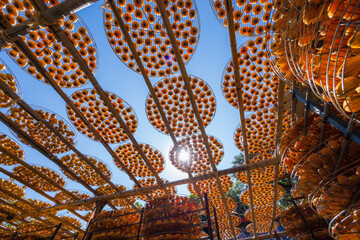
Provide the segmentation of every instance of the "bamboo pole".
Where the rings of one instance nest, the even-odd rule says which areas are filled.
[[[237,101],[240,117],[241,131],[243,142],[244,155],[245,163],[249,164],[250,162],[248,150],[248,146],[246,133],[245,118],[243,103],[241,82],[237,51],[237,46],[235,34],[233,14],[232,1],[228,0],[224,0],[228,27],[229,37],[231,48],[232,57],[234,73],[236,93],[237,97]],[[257,237],[256,224],[254,210],[253,196],[252,189],[251,176],[251,172],[247,170],[246,174],[249,193],[249,197],[250,207],[253,225],[253,229],[255,237]]]
[[[34,209],[38,209],[37,210],[41,209],[41,208],[27,200],[22,198],[15,194],[1,187],[0,186],[0,191],[1,191],[6,194],[20,202],[21,202],[30,206]],[[61,218],[60,218],[54,214],[50,213],[45,213],[45,214],[54,219],[60,222],[69,226],[74,229],[83,233],[84,232],[83,229],[82,229],[75,225]]]
[[[96,191],[93,189],[81,179],[73,172],[64,165],[55,155],[51,153],[42,145],[34,139],[28,134],[22,130],[12,121],[4,114],[0,111],[0,121],[1,121],[6,125],[15,133],[19,136],[27,141],[31,146],[37,150],[43,155],[59,166],[59,167],[67,173],[82,185],[90,191],[96,195]]]
[[[280,150],[279,148],[281,135],[282,133],[282,127],[284,106],[284,102],[285,84],[281,79],[279,79],[278,96],[278,111],[277,126],[275,150],[275,155],[278,156],[280,155]],[[274,194],[273,205],[272,216],[269,231],[269,233],[272,233],[272,229],[274,225],[276,215],[276,211],[278,194],[278,188],[279,168],[279,164],[275,165],[274,176]]]
[[[123,20],[116,9],[116,6],[113,0],[108,0],[108,3],[118,23],[125,40],[129,46],[130,50],[133,55],[137,65],[138,66],[148,88],[152,97],[153,98],[162,120],[163,121],[168,132],[177,151],[181,150],[178,143],[176,138],[173,132],[170,124],[167,118],[163,108],[147,74],[145,68],[141,59],[138,53],[130,35]],[[190,183],[192,183],[199,198],[202,194],[200,192],[198,187],[194,181]],[[187,167],[186,169],[187,173],[190,179],[193,179],[193,175]],[[202,197],[201,200],[203,202]]]
[[[112,149],[100,135],[91,124],[70,99],[58,85],[52,77],[47,71],[39,62],[36,56],[32,52],[23,40],[19,40],[15,41],[15,44],[29,60],[40,74],[44,77],[46,82],[54,88],[54,89],[63,99],[74,112],[94,135],[97,140],[101,142],[106,149],[114,159],[115,161],[121,165],[123,165],[118,157]],[[130,178],[138,187],[142,187],[138,181],[124,165],[124,170]],[[6,28],[10,28],[11,26],[5,17],[1,12],[0,14],[0,21],[2,25]]]
[[[98,1],[99,0],[75,0],[77,1],[70,0],[66,0],[60,3],[53,7],[46,10],[23,22],[3,31],[0,36],[0,48],[8,44],[6,43],[11,43],[16,40],[23,36],[27,35],[28,33],[36,30],[42,26],[50,25],[54,22],[71,13],[75,12],[80,9],[88,6]]]
[[[35,212],[24,214],[14,216],[13,219],[17,219],[20,217],[26,216],[28,214],[37,214],[41,212],[51,211],[56,210],[62,210],[68,207],[74,207],[86,205],[95,203],[98,201],[109,201],[115,199],[119,199],[139,195],[145,194],[151,192],[160,188],[162,186],[156,185],[155,186],[147,187],[139,189],[130,190],[107,195],[102,195],[82,200],[76,201],[69,203],[60,204],[47,208],[43,208]],[[218,171],[218,175],[221,176],[254,169],[267,167],[268,166],[275,165],[279,163],[279,157],[272,158],[262,161],[256,163],[248,164],[223,170]],[[191,179],[187,178],[171,182],[164,183],[163,187],[172,187],[189,183]],[[195,181],[200,181],[215,177],[215,173],[211,172],[203,175],[196,176],[192,179]]]
[[[12,173],[1,167],[0,168],[0,172],[1,172],[7,175],[17,181],[31,189],[44,197],[57,204],[61,204],[61,202],[59,201],[47,194],[43,191],[37,188],[32,184],[26,181],[25,181],[20,177]],[[69,211],[79,218],[85,221],[87,221],[87,219],[83,216],[78,213],[74,210],[70,209],[66,209]]]
[[[20,212],[25,212],[25,210],[17,206],[12,203],[10,203],[0,198],[0,203],[1,205],[5,205],[17,210]],[[35,216],[36,217],[32,217],[35,219],[39,221],[44,223],[44,224],[48,225],[50,224],[46,221],[40,218]],[[29,221],[25,219],[20,218],[16,219],[25,223],[29,223]],[[5,219],[1,220],[0,218],[0,223]]]
[[[190,99],[190,102],[195,114],[199,128],[203,138],[209,160],[216,179],[218,188],[226,211],[234,238],[236,240],[236,234],[234,225],[231,216],[227,201],[223,190],[221,184],[215,163],[212,154],[211,149],[209,145],[208,139],[202,119],[199,113],[198,109],[192,90],[190,83],[189,77],[186,70],[184,61],[183,60],[172,28],[165,7],[163,0],[160,0],[156,2],[159,8],[163,22],[174,52],[180,70],[184,81],[185,88]]]
[[[39,122],[43,123],[47,128],[51,131],[70,149],[79,156],[80,159],[87,163],[90,167],[94,169],[97,174],[114,189],[117,191],[121,191],[120,190],[98,167],[83,154],[71,143],[55,128],[46,120],[17,95],[4,81],[0,80],[0,88],[3,92],[9,96],[21,107],[27,112],[35,119]],[[126,198],[127,203],[131,206],[136,210],[138,210],[138,208],[127,199]]]
[[[158,183],[163,184],[162,180],[156,172],[156,171],[141,148],[124,121],[113,105],[103,89],[102,88],[97,81],[92,72],[87,65],[80,54],[76,49],[70,40],[57,23],[48,27],[48,28],[53,34],[57,39],[59,39],[68,50],[78,64],[80,68],[86,75],[96,90],[98,94],[103,101],[106,106],[115,118],[119,123],[122,129],[123,129],[135,148],[141,156],[156,179]],[[32,0],[37,6],[39,10],[45,10],[47,7],[42,1],[36,0]],[[123,169],[127,169],[125,165],[117,158],[116,161]],[[136,179],[135,183],[140,187],[141,187],[140,183]],[[163,190],[169,195],[168,189]],[[128,172],[132,175],[130,171]]]

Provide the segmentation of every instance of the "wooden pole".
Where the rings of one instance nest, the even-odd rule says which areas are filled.
[[[61,229],[62,223],[59,223],[56,228],[52,236],[48,239],[53,240],[54,240],[60,229]]]
[[[120,160],[116,154],[113,150],[100,135],[91,124],[87,119],[75,105],[47,71],[39,62],[37,58],[24,41],[20,39],[15,42],[16,47],[18,47],[36,69],[44,78],[47,83],[52,86],[57,93],[61,96],[68,105],[75,113],[75,115],[81,119],[81,120],[94,135],[97,140],[101,142],[108,152],[109,152],[116,162],[122,164]],[[0,13],[0,23],[6,28],[11,28],[11,25],[2,13]],[[124,168],[124,171],[129,175],[130,179],[134,181],[137,186],[141,187],[140,183],[136,179],[127,168]]]
[[[130,190],[107,195],[102,195],[82,200],[76,201],[69,203],[59,204],[51,207],[45,208],[40,209],[34,212],[26,213],[12,216],[14,220],[25,216],[37,214],[44,212],[56,210],[62,210],[68,207],[74,207],[86,205],[95,203],[98,201],[109,201],[115,199],[119,199],[148,193],[161,188],[158,184],[154,186],[138,189]],[[258,168],[263,168],[268,166],[275,165],[279,163],[279,158],[277,157],[255,163],[249,164],[244,165],[219,171],[218,174],[220,176],[241,172]],[[187,178],[185,179],[164,183],[163,187],[172,187],[189,183],[191,179]],[[200,181],[205,180],[210,178],[214,178],[215,174],[216,173],[212,172],[203,175],[195,176],[193,181]]]
[[[236,234],[234,225],[231,217],[229,208],[221,183],[214,160],[212,155],[212,151],[209,144],[208,137],[206,133],[204,124],[200,115],[196,101],[194,96],[189,77],[186,70],[184,61],[181,55],[179,47],[167,13],[165,7],[163,0],[159,0],[155,2],[159,8],[162,19],[168,36],[172,46],[173,51],[184,81],[184,85],[190,100],[191,106],[193,110],[196,117],[197,121],[204,143],[209,160],[216,179],[217,184],[221,197],[223,203],[228,216],[229,221],[234,238],[236,239]]]
[[[114,0],[108,0],[108,3],[118,23],[123,35],[124,39],[127,43],[130,49],[131,53],[132,53],[137,64],[148,88],[158,110],[162,120],[163,121],[168,132],[177,151],[181,150],[178,143],[176,138],[173,132],[170,124],[166,116],[163,108],[147,74],[145,68],[141,59],[137,51],[134,43],[129,33],[123,20],[116,9],[116,4],[115,6]],[[201,195],[200,190],[194,181],[191,181],[195,189],[196,193],[200,198]],[[191,180],[193,177],[192,173],[187,169],[186,170],[188,175]],[[201,201],[203,201],[202,199],[201,197]]]
[[[240,117],[241,131],[243,142],[244,155],[245,163],[249,164],[250,162],[247,139],[245,121],[244,107],[243,103],[241,82],[239,64],[238,62],[237,45],[235,34],[235,29],[234,24],[233,13],[232,0],[225,0],[225,6],[228,28],[232,57],[234,73],[236,94],[237,96],[237,101]],[[251,214],[253,222],[253,229],[255,237],[257,236],[255,216],[254,213],[254,208],[252,188],[251,177],[251,172],[247,170],[246,174],[249,193],[249,199]],[[233,237],[236,239],[236,236]]]
[[[0,172],[4,173],[5,174],[19,182],[29,188],[53,202],[57,204],[61,204],[61,202],[52,197],[43,191],[37,188],[32,184],[26,181],[25,181],[20,177],[12,173],[1,167],[0,168]],[[86,221],[86,218],[75,211],[71,209],[67,209],[68,211],[72,213],[76,216],[85,221]],[[79,200],[78,198],[77,200]]]
[[[80,9],[88,6],[98,1],[98,0],[66,0],[58,4],[53,7],[41,12],[37,14],[33,17],[15,26],[5,30],[0,34],[0,48],[18,39],[22,36],[24,36],[31,32],[36,30],[42,26],[47,26],[52,24],[63,17],[68,15],[71,13],[75,12]]]
[[[91,161],[83,154],[71,143],[55,128],[46,120],[17,95],[4,81],[0,80],[0,88],[5,94],[9,96],[21,107],[33,117],[37,121],[42,123],[51,131],[70,149],[75,153],[76,153],[79,158],[85,162],[106,182],[114,189],[117,191],[121,191],[120,190],[102,171]],[[130,206],[132,206],[135,210],[139,209],[127,199],[126,200]]]

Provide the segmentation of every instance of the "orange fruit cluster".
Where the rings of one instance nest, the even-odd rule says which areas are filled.
[[[220,235],[220,238],[223,239],[231,239],[233,238],[233,234],[228,217],[224,212],[224,215],[219,215],[217,212],[217,217]],[[235,231],[236,235],[241,235],[242,231],[241,229],[236,227],[237,226],[241,224],[241,218],[237,216],[233,215],[231,215],[231,218],[233,223],[235,227]],[[214,223],[215,233],[216,231],[216,226]],[[213,217],[212,221],[215,222],[215,220]]]
[[[106,183],[104,179],[89,165],[78,156],[79,155],[73,154],[65,155],[61,157],[61,160],[65,166],[66,166],[78,176],[85,182],[89,185],[93,186],[105,184]],[[111,178],[111,172],[106,164],[99,160],[94,157],[89,156],[85,155],[103,174],[109,178]],[[71,179],[74,180],[68,173],[62,170],[65,175]]]
[[[0,80],[2,81],[10,87],[12,91],[13,91],[19,95],[21,92],[19,84],[10,69],[6,66],[4,62],[0,59]],[[0,89],[0,108],[5,108],[9,107],[14,103],[12,99]]]
[[[303,132],[302,126],[300,127],[301,131],[298,132],[299,128],[295,126],[304,122],[300,119],[289,131],[287,135],[283,136],[284,143],[290,141],[288,140],[293,139],[289,145],[283,145],[283,140],[281,140],[280,148],[282,155],[282,159],[288,173],[292,172],[296,165],[300,165],[305,159],[309,152],[319,145],[319,139],[321,128],[322,121],[317,116],[313,115],[312,117],[308,118],[308,126],[309,126],[305,132]],[[341,136],[339,131],[334,127],[329,124],[325,126],[323,141],[326,141],[333,137],[337,135]]]
[[[220,196],[220,194],[216,179],[214,178],[210,178],[205,180],[199,181],[196,182],[196,186],[197,186],[200,192],[201,196],[203,196],[205,192],[208,196],[210,198],[214,196]],[[232,180],[231,182],[231,177],[227,175],[222,175],[224,176],[220,176],[220,180],[222,188],[224,192],[225,193],[229,191],[233,184]],[[190,193],[197,196],[194,185],[190,183],[188,185],[188,189]]]
[[[150,199],[146,196],[150,196],[151,199],[154,199],[162,197],[166,195],[166,194],[162,188],[158,188],[160,189],[155,190],[150,193],[138,195],[137,197],[142,200],[144,201],[148,201]],[[153,177],[150,177],[141,179],[138,180],[142,188],[147,187],[154,186],[158,184],[156,181],[157,180]],[[176,194],[176,192],[177,192],[175,187],[168,187],[167,190],[170,194]],[[136,185],[134,185],[133,189],[137,189],[140,188]],[[170,182],[167,180],[163,180],[164,183]]]
[[[360,12],[357,0],[333,0],[306,2],[304,1],[292,2],[280,0],[273,17],[274,42],[270,46],[275,58],[275,66],[279,71],[280,75],[284,75],[284,80],[291,81],[295,80],[312,87],[314,93],[319,97],[326,101],[332,102],[337,109],[345,116],[350,118],[353,112],[356,118],[359,118],[360,102],[360,90],[358,87],[360,82],[358,66],[360,62],[359,54],[360,52],[360,32],[349,23],[356,22],[360,19]]]
[[[139,56],[143,64],[148,75],[152,77],[161,77],[170,75],[178,71],[179,69],[170,40],[167,35],[156,1],[150,0],[120,0],[114,1],[116,4],[117,12],[125,23],[127,30],[133,41]],[[177,41],[180,52],[185,63],[189,61],[196,48],[199,37],[199,19],[194,0],[171,0],[164,2],[166,11]],[[136,63],[134,56],[125,40],[114,14],[108,5],[104,11],[104,23],[107,37],[111,46],[121,61],[136,72],[141,72]]]
[[[79,228],[83,227],[82,226],[81,222],[77,219],[69,216],[59,216],[59,218],[63,219],[63,220],[68,222],[74,225]],[[50,222],[54,225],[59,225],[57,224],[62,223],[60,221],[49,217],[45,219]],[[67,224],[62,224],[62,227],[70,231],[77,231],[77,229]]]
[[[253,201],[254,205],[259,206],[263,205],[272,204],[274,199],[274,189],[272,184],[263,183],[265,184],[258,185],[254,185],[252,188]],[[249,190],[249,188],[242,193],[240,198],[241,202],[247,205],[250,205]],[[280,199],[283,195],[284,191],[282,187],[278,185],[278,193],[277,198]]]
[[[18,201],[17,201],[13,204],[16,206],[22,209],[26,212],[32,212],[36,210],[33,206],[24,202]],[[29,202],[34,205],[36,205],[36,208],[46,208],[51,206],[51,204],[47,202],[42,201],[35,199],[31,199],[31,198],[29,199],[25,199]],[[51,210],[50,213],[56,213],[56,211]],[[47,214],[41,213],[39,214],[41,215],[45,215]]]
[[[201,227],[196,225],[200,223],[199,205],[196,201],[184,196],[178,196],[170,195],[154,199],[148,202],[145,206],[143,228],[144,239],[165,239],[184,239],[187,235],[187,237],[191,236],[191,239],[198,239],[201,231]]]
[[[257,233],[265,233],[269,231],[270,225],[271,224],[270,220],[266,222],[256,222],[256,229]],[[253,223],[251,223],[246,226],[246,228],[247,232],[252,233],[254,233],[253,228]],[[274,222],[274,224],[273,229],[277,229],[279,225],[277,222]]]
[[[25,153],[17,143],[9,137],[7,135],[3,134],[0,133],[0,145],[4,148],[9,152],[17,157],[18,159],[23,160],[25,159]],[[2,151],[0,151],[0,164],[9,165],[15,165],[19,163],[15,161]]]
[[[66,193],[62,191],[59,191],[54,197],[54,198],[62,203],[67,203],[75,201],[75,199],[74,199]],[[80,200],[86,199],[91,197],[86,193],[82,193],[77,190],[71,190],[70,193],[74,195]],[[92,205],[84,205],[71,209],[82,211],[90,211],[92,210],[94,206]]]
[[[277,112],[276,108],[265,108],[250,115],[245,119],[246,133],[249,154],[253,154],[272,153],[275,149],[276,128],[277,122]],[[240,123],[235,132],[234,136],[234,140],[237,147],[243,152],[243,150],[241,126]],[[284,132],[291,124],[291,112],[287,110],[283,115],[282,127]]]
[[[27,112],[23,109],[19,107],[12,107],[7,115],[18,127],[32,137],[36,141],[43,146],[49,151],[54,154],[64,153],[70,150],[60,138],[58,137],[49,129],[41,122],[37,121]],[[65,121],[59,116],[47,110],[34,110],[64,137],[72,144],[76,143],[75,142],[75,132],[71,130]],[[20,138],[21,142],[28,144],[24,139]]]
[[[264,223],[262,224],[270,223],[272,218],[273,206],[271,205],[263,205],[261,206],[254,206],[254,216],[255,214],[256,227],[258,227],[258,223]],[[245,212],[245,218],[249,220],[250,221],[252,221],[252,216],[251,211],[250,209]],[[278,206],[276,206],[276,216],[281,212],[281,208]],[[273,228],[276,229],[276,228],[277,227]],[[269,228],[268,226],[268,228],[267,231]]]
[[[28,222],[20,222],[19,226],[16,230],[21,234],[14,238],[14,240],[19,240],[24,239],[31,240],[48,238],[52,236],[54,231],[56,228],[56,226],[49,228],[49,225],[44,223],[44,222],[36,220],[31,220]],[[58,240],[65,239],[73,237],[70,233],[66,231],[60,230],[54,239],[54,240]]]
[[[209,197],[209,202],[210,206],[215,207],[218,215],[222,215],[226,216],[227,214],[227,212],[223,201],[221,195],[215,195],[217,196],[213,196]],[[226,197],[226,201],[230,212],[235,211],[237,204],[231,197]]]
[[[292,206],[284,210],[280,215],[280,221],[281,225],[285,228],[287,233],[288,233],[289,237],[297,239],[311,239],[311,237],[307,230],[306,226],[300,218],[294,206]],[[305,201],[301,203],[298,203],[298,208],[308,224],[312,227],[314,235],[318,239],[331,239],[328,232],[328,225],[325,220],[316,214],[310,207],[308,202]]]
[[[115,151],[116,155],[118,156],[120,160],[125,166],[134,176],[139,177],[150,177],[154,175],[150,170],[141,156],[132,143],[128,143],[119,146]],[[148,144],[138,144],[157,173],[163,172],[164,168],[165,161],[163,156],[160,151],[152,147]],[[116,162],[114,163],[123,170],[120,165]]]
[[[92,239],[97,240],[120,239],[124,239],[122,238],[128,239],[135,240],[138,230],[138,224],[137,224],[140,220],[140,216],[139,212],[134,212],[129,208],[124,208],[114,211],[103,211],[95,217],[95,220],[91,226],[90,231],[94,233]]]
[[[76,106],[107,143],[119,143],[128,140],[128,137],[118,122],[101,99],[96,90],[94,89],[83,89],[72,94],[71,98]],[[106,92],[113,105],[126,124],[132,134],[134,134],[138,124],[136,116],[132,108],[122,99],[112,93]],[[76,128],[79,131],[93,140],[98,140],[88,128],[68,105],[66,107],[69,118]]]
[[[235,33],[241,36],[249,36],[247,37],[263,34],[271,29],[271,21],[270,14],[273,5],[272,1],[266,0],[252,0],[248,1],[244,0],[236,0],[232,5],[233,10],[233,14],[234,24]],[[228,28],[227,17],[227,13],[226,13],[224,0],[211,0],[210,3],[214,13],[219,22]]]
[[[158,98],[173,132],[176,137],[190,135],[198,132],[199,130],[198,124],[196,120],[195,114],[190,102],[190,99],[186,90],[184,81],[182,76],[166,78],[161,80],[154,85],[154,90]],[[190,84],[201,118],[205,127],[210,124],[211,121],[214,116],[216,108],[216,102],[214,94],[208,84],[204,81],[194,76],[189,76]],[[157,129],[165,134],[169,134],[159,112],[159,111],[151,94],[149,94],[146,101],[146,110],[147,116],[151,124]]]
[[[54,191],[58,191],[59,189],[50,183],[45,179],[36,174],[32,171],[22,165],[18,166],[16,166],[13,170],[13,174],[16,175],[21,178],[28,183],[33,185],[35,187],[43,191],[48,191],[52,192]],[[65,181],[62,176],[55,172],[55,171],[43,166],[39,166],[33,165],[31,166],[36,169],[58,184],[63,187],[65,186]]]
[[[174,146],[170,151],[170,160],[173,165],[178,169],[186,173],[188,168],[191,173],[198,174],[203,173],[211,171],[211,166],[208,154],[207,153],[202,135],[193,135],[190,137],[185,137],[179,140],[178,142],[180,150],[185,150],[189,155],[188,161],[183,161],[179,159],[180,153]],[[213,136],[208,137],[210,147],[212,152],[212,156],[215,164],[216,165],[220,163],[224,155],[223,146],[221,142]]]
[[[245,111],[257,111],[264,108],[275,105],[277,101],[277,93],[278,77],[273,74],[266,50],[270,36],[266,35],[265,37],[257,37],[256,39],[252,39],[243,44],[238,51],[238,59],[240,71],[240,82],[242,90],[242,96]],[[238,108],[237,94],[232,60],[230,60],[225,67],[222,77],[222,81],[221,85],[224,96],[229,103],[234,107]]]
[[[22,188],[13,182],[5,179],[0,179],[0,188],[4,189],[8,191],[10,191],[14,194],[20,197],[20,198],[24,198],[25,196],[25,192],[24,188]],[[1,191],[0,192],[0,197],[5,200],[13,200],[13,198]]]
[[[69,50],[60,43],[55,37],[47,28],[41,28],[30,33],[22,38],[30,50],[37,58],[42,67],[46,69],[48,73],[57,83],[60,87],[67,88],[79,87],[87,83],[87,78],[83,72],[79,69],[79,65],[73,60]],[[96,47],[93,41],[90,33],[84,23],[76,14],[73,13],[58,20],[57,23],[62,29],[77,50],[83,58],[92,72],[96,71],[97,62],[96,51]],[[9,1],[3,4],[1,7],[5,17],[12,26],[23,22],[30,18],[34,17],[37,13],[30,1],[16,1],[16,5]],[[7,52],[20,67],[25,70],[39,80],[47,83],[44,78],[31,63],[25,55],[20,50],[16,45],[12,44],[8,46]],[[45,1],[48,5],[53,6],[59,3],[59,1]]]
[[[340,152],[341,147],[344,137],[338,134],[333,136],[328,140],[324,141],[324,145],[316,149],[311,150],[302,160],[293,171],[293,176],[297,178],[298,181],[293,189],[300,195],[308,195],[312,193],[314,189],[319,188],[319,184],[322,182],[323,184],[325,178],[334,172],[335,168],[335,164],[338,158],[338,152]],[[336,172],[339,174],[344,171],[339,169],[341,169],[349,164],[357,161],[359,157],[360,151],[360,147],[356,143],[352,142],[349,146],[347,150],[339,164],[338,168],[340,172]],[[353,166],[354,170],[357,164]]]
[[[112,194],[118,192],[114,188],[107,184],[108,185],[103,185],[97,188],[96,191],[101,195],[105,195]],[[115,206],[120,207],[128,207],[129,205],[129,203],[123,198],[118,198],[120,199],[115,199],[110,202]],[[116,187],[121,191],[119,192],[125,191],[127,190],[125,186],[120,185],[116,185]],[[126,198],[130,203],[134,203],[135,202],[135,198],[133,197],[128,197]]]
[[[355,205],[350,211],[351,212],[347,215],[341,214],[337,216],[332,220],[331,225],[331,234],[334,239],[343,240],[348,240],[359,239],[360,236],[359,231],[360,233],[359,216],[359,211],[358,206]]]

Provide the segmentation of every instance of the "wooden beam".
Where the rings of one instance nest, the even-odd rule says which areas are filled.
[[[51,131],[70,149],[82,160],[88,164],[92,169],[94,169],[97,174],[114,189],[119,192],[120,190],[98,167],[83,154],[70,142],[55,128],[45,119],[31,107],[16,94],[4,81],[0,80],[0,88],[4,93],[10,97],[21,107],[33,117],[37,121],[42,123]],[[139,209],[126,198],[127,203],[131,206],[136,210]]]
[[[42,26],[46,26],[50,25],[63,17],[68,15],[78,10],[88,6],[98,1],[99,0],[66,0],[58,4],[53,7],[35,14],[35,16],[15,26],[8,29],[2,31],[0,35],[0,48],[19,39],[22,36],[24,36],[33,31],[36,30]]]
[[[0,191],[4,193],[12,198],[16,199],[18,201],[30,206],[34,209],[38,209],[36,210],[42,209],[33,203],[27,200],[22,198],[8,190],[1,187],[0,186]],[[84,230],[73,224],[59,217],[52,213],[46,212],[43,213],[54,219],[77,230],[77,231],[84,232]],[[14,219],[12,214],[9,219],[12,220]]]
[[[56,210],[61,210],[65,209],[69,207],[76,207],[95,203],[98,201],[109,201],[115,199],[120,199],[122,198],[145,194],[161,188],[160,184],[155,186],[147,187],[139,189],[130,190],[107,195],[102,195],[82,200],[76,201],[69,203],[60,204],[47,208],[43,208],[31,213],[16,215],[12,219],[16,219],[32,214],[39,214],[40,212],[44,212]],[[264,161],[256,162],[258,163],[247,164],[240,166],[218,171],[218,175],[221,176],[254,169],[267,167],[268,166],[275,165],[279,164],[280,158],[276,157]],[[171,182],[164,183],[163,187],[172,187],[189,183],[191,179],[187,178]],[[215,172],[211,172],[203,175],[196,176],[192,179],[195,181],[200,181],[216,177],[215,176]]]
[[[116,9],[116,6],[113,0],[108,0],[108,3],[118,23],[124,37],[124,39],[127,43],[131,51],[143,77],[152,97],[153,98],[162,120],[163,121],[168,132],[177,151],[181,150],[178,143],[176,138],[173,132],[170,124],[167,118],[163,108],[147,74],[145,68],[141,59],[137,51],[134,43],[129,33],[123,20]],[[202,195],[198,187],[194,181],[190,183],[192,183],[198,196]],[[192,174],[188,168],[186,168],[187,173],[190,179],[194,178]],[[204,199],[200,198],[202,203],[204,204],[203,200]]]
[[[57,204],[61,204],[61,202],[52,197],[43,191],[39,189],[32,184],[24,180],[20,177],[12,173],[1,167],[0,168],[0,172],[1,172],[7,175],[17,181],[39,194],[53,202]],[[87,219],[83,216],[78,213],[74,210],[70,209],[66,209],[70,212],[76,216],[84,221],[87,221]]]

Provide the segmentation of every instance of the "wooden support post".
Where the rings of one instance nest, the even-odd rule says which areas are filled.
[[[92,234],[91,232],[89,233],[91,227],[95,218],[99,215],[107,203],[106,201],[97,201],[94,209],[88,222],[85,233],[84,232],[83,240],[90,240],[92,238]]]
[[[208,222],[208,226],[209,238],[210,240],[214,240],[212,225],[211,217],[210,213],[209,204],[207,193],[205,193],[204,196],[205,206],[206,214]]]
[[[53,240],[54,240],[56,236],[60,230],[62,225],[62,223],[59,223],[56,228],[52,236],[48,239]]]
[[[215,224],[216,228],[217,240],[221,240],[220,232],[219,229],[217,215],[215,205],[213,208],[214,216]]]

